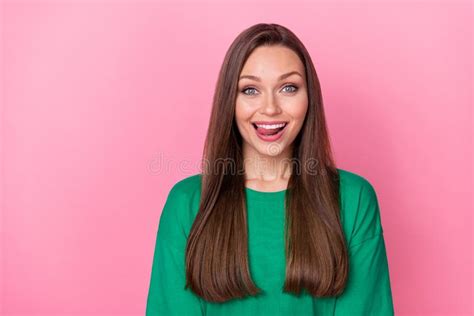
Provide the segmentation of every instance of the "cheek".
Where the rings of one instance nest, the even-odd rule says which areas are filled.
[[[252,107],[247,104],[243,102],[239,102],[238,98],[237,100],[235,110],[235,115],[237,123],[240,125],[248,124],[249,121],[252,116]]]
[[[251,113],[245,105],[237,101],[236,103],[235,112],[235,116],[236,124],[240,133],[245,140],[247,137],[248,132],[249,128],[249,121],[251,117]]]
[[[300,99],[296,100],[290,104],[289,105],[286,110],[287,113],[295,120],[300,121],[301,124],[306,115],[308,107],[308,102],[306,96],[304,96]]]
[[[303,121],[306,115],[308,106],[307,103],[306,103],[298,109],[297,110],[295,114],[295,117],[301,121]]]

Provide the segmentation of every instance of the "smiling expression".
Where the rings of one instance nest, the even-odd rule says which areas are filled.
[[[291,145],[302,127],[308,107],[307,87],[304,66],[297,54],[292,50],[284,46],[278,45],[257,47],[251,54],[246,61],[239,77],[235,116],[237,125],[243,140],[243,147],[264,156],[277,156],[290,150]]]

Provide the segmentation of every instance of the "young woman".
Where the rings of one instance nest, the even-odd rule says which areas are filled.
[[[388,265],[378,202],[373,186],[362,176],[335,167],[330,146],[319,81],[309,54],[296,35],[282,25],[261,23],[244,30],[230,46],[219,74],[203,157],[203,172],[178,181],[170,191],[160,218],[146,309],[146,315],[273,315],[377,315],[394,315]]]

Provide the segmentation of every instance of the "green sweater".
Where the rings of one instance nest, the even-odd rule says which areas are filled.
[[[213,316],[272,315],[300,315],[381,316],[394,314],[387,257],[378,202],[373,186],[364,177],[338,168],[340,174],[341,220],[349,251],[349,276],[347,285],[342,295],[337,297],[315,298],[303,291],[300,297],[282,291],[285,275],[284,234],[284,200],[285,190],[276,192],[262,192],[246,188],[248,218],[249,262],[252,278],[256,284],[265,293],[255,296],[250,296],[243,299],[236,299],[223,303],[211,303],[200,298],[189,289],[185,289],[185,249],[187,237],[199,206],[201,185],[201,174],[195,174],[177,182],[170,191],[161,215],[158,227],[146,308],[146,315],[204,315]]]

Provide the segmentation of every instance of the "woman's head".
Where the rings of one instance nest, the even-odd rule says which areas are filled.
[[[276,24],[259,23],[248,28],[239,34],[230,46],[225,56],[217,81],[208,133],[204,150],[205,162],[209,164],[213,158],[211,151],[219,151],[219,155],[224,155],[232,161],[230,168],[242,171],[243,167],[240,163],[244,146],[249,146],[251,150],[261,155],[275,156],[291,152],[288,156],[300,160],[308,161],[310,157],[320,170],[333,164],[327,131],[320,85],[312,60],[306,48],[296,35],[286,27]],[[284,121],[289,123],[278,140],[266,141],[259,137],[253,125],[253,121]],[[297,72],[302,76],[294,75],[279,81],[279,76],[293,71]],[[261,82],[241,77],[247,75],[259,77]],[[294,93],[291,84],[297,85],[298,90]],[[223,166],[211,166],[214,170]],[[255,89],[245,89],[250,87]]]
[[[226,53],[217,81],[212,110],[203,155],[202,189],[199,209],[188,236],[186,252],[186,286],[207,301],[222,302],[235,298],[258,294],[260,290],[253,282],[249,269],[244,159],[243,154],[244,145],[260,155],[274,156],[287,154],[292,157],[291,172],[285,197],[285,235],[286,275],[283,291],[298,294],[305,288],[310,295],[321,297],[340,294],[345,286],[348,274],[348,257],[339,213],[339,178],[332,156],[325,118],[319,80],[308,52],[295,34],[281,25],[260,23],[249,27],[237,36]],[[258,136],[252,124],[256,121],[282,121],[288,123],[286,132],[277,140],[268,143]],[[247,75],[259,77],[260,81],[239,78]],[[302,75],[293,74],[281,80],[280,76],[294,71]]]
[[[281,154],[287,157],[292,155],[291,147],[304,122],[308,106],[308,101],[305,66],[298,55],[292,49],[280,44],[258,46],[247,59],[239,76],[235,108],[235,120],[243,142],[242,147],[248,146],[247,150],[263,156],[277,156]]]

